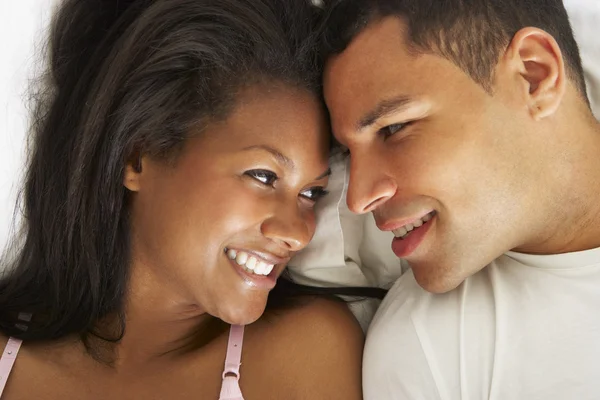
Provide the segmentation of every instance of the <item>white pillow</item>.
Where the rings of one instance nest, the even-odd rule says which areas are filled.
[[[378,231],[371,214],[359,215],[350,212],[346,204],[346,193],[348,186],[347,161],[340,155],[333,155],[330,161],[332,173],[328,186],[329,194],[317,208],[317,226],[314,238],[308,246],[290,261],[289,272],[297,282],[311,285],[352,286],[367,286],[390,287],[400,274],[400,262],[391,250],[392,233]]]
[[[594,112],[597,119],[600,119],[600,38],[597,33],[598,25],[600,22],[600,0],[564,0],[564,4],[569,15],[574,34],[579,46],[589,98]]]
[[[329,194],[317,207],[317,226],[314,238],[308,246],[290,261],[288,270],[295,282],[316,286],[371,286],[389,288],[401,274],[400,260],[391,251],[391,233],[378,231],[371,214],[357,215],[349,211],[346,204],[346,193],[348,185],[347,163],[341,155],[334,155],[330,161],[332,173],[328,186]],[[379,303],[377,300],[364,300],[350,303],[350,307],[365,331]]]

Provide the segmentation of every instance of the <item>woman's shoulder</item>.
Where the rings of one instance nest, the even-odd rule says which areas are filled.
[[[316,343],[331,344],[327,341],[334,339],[339,342],[340,334],[346,341],[361,344],[365,338],[358,322],[349,309],[347,303],[341,301],[320,297],[310,297],[295,307],[291,307],[283,311],[276,311],[265,315],[265,322],[269,328],[281,333],[285,331],[287,337],[293,338],[297,341],[306,341],[314,345]]]
[[[364,335],[356,319],[349,310],[346,303],[322,298],[313,298],[301,305],[275,314],[268,313],[254,326],[249,326],[249,335],[258,339],[254,341],[269,358],[269,363],[283,386],[299,392],[299,398],[325,399],[334,398],[361,399],[361,376],[362,354],[364,343]],[[287,393],[288,398],[293,398],[292,393]]]

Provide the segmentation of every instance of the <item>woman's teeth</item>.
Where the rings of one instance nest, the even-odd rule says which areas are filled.
[[[252,256],[245,252],[229,249],[226,254],[231,260],[235,260],[237,264],[241,266],[248,272],[260,275],[266,276],[270,274],[274,268],[274,264],[268,264],[263,261],[259,261],[256,257]]]
[[[423,224],[432,219],[434,212],[430,212],[422,218],[395,230],[393,230],[395,237],[403,239],[412,231],[416,228],[421,227]]]

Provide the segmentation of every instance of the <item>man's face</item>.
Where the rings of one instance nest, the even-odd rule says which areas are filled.
[[[396,237],[391,245],[395,253],[409,262],[420,285],[431,292],[444,292],[452,289],[507,250],[517,247],[529,238],[533,213],[540,184],[535,185],[535,176],[541,169],[538,157],[531,157],[531,151],[542,142],[525,133],[531,128],[522,94],[515,90],[518,84],[512,75],[499,73],[495,80],[493,97],[450,61],[432,54],[418,55],[408,50],[403,38],[404,24],[401,20],[391,17],[372,23],[356,37],[345,51],[329,60],[325,73],[324,88],[335,137],[350,152],[350,179],[347,201],[350,209],[358,213],[373,212],[380,230],[394,230]]]

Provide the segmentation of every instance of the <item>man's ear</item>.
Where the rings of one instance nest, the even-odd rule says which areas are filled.
[[[530,114],[535,120],[540,120],[555,113],[563,98],[566,88],[566,77],[564,61],[560,48],[553,36],[538,28],[528,27],[520,30],[515,34],[505,54],[516,67],[521,77]]]
[[[143,169],[143,158],[141,153],[135,152],[130,158],[125,166],[125,170],[123,184],[129,191],[134,192],[138,192],[141,187],[141,176]]]

